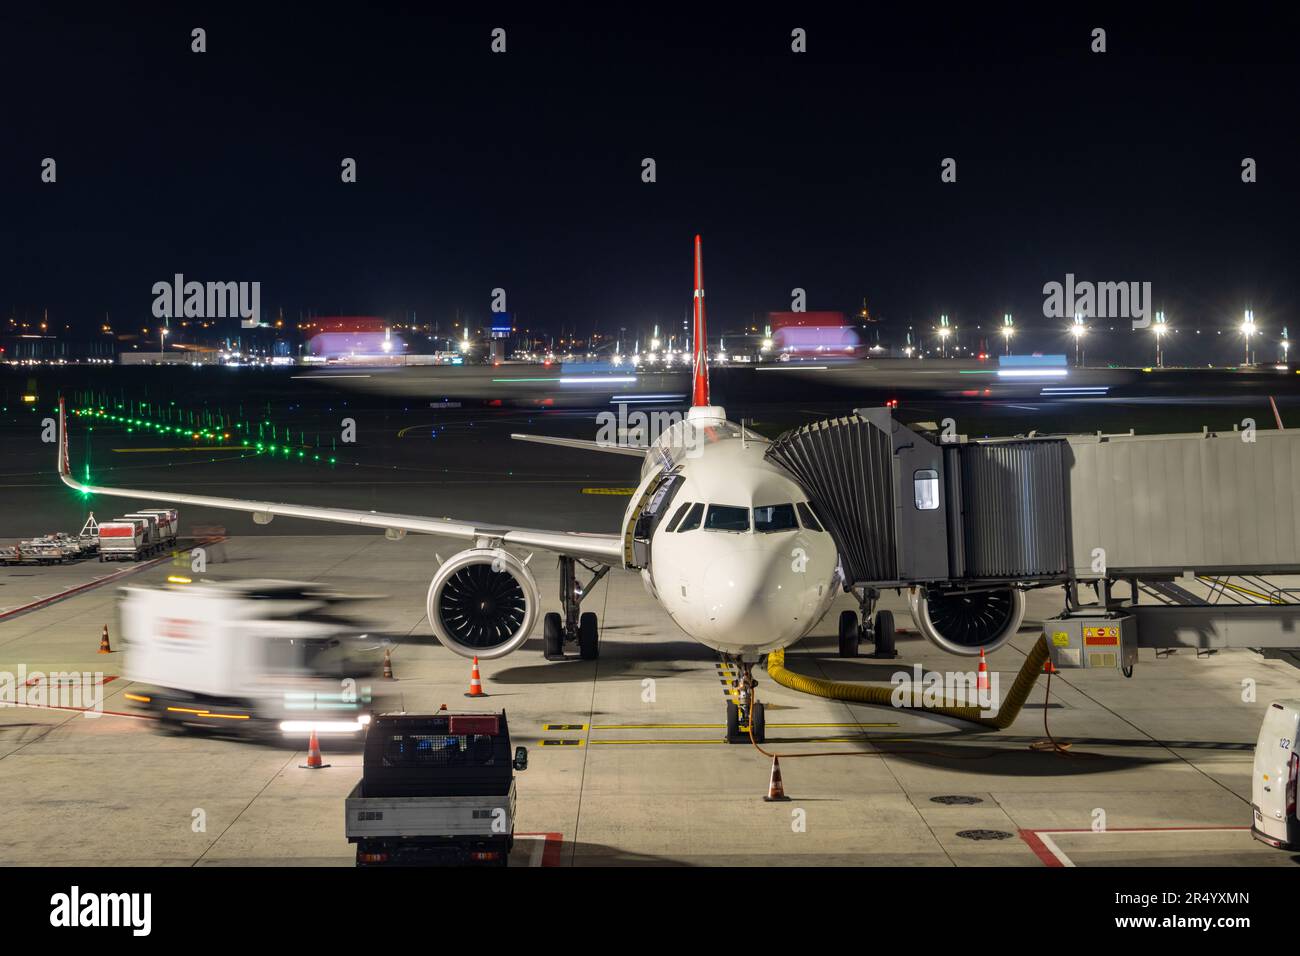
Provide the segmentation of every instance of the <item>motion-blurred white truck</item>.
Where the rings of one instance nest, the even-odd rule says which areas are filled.
[[[370,679],[380,669],[387,640],[341,612],[340,605],[357,599],[317,584],[262,580],[219,583],[172,584],[162,587],[130,586],[121,589],[120,632],[126,653],[125,677],[135,683],[124,696],[159,719],[163,730],[198,729],[271,738],[305,738],[314,731],[321,735],[361,736],[377,706]]]

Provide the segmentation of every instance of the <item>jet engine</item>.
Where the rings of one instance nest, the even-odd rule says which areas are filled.
[[[540,602],[537,585],[525,561],[502,549],[474,548],[460,552],[441,565],[432,580],[427,597],[427,614],[436,636],[445,647],[465,657],[499,658],[513,651],[525,642],[533,628]]]
[[[987,653],[994,651],[1015,635],[1021,624],[1025,613],[1024,591],[1014,587],[1004,587],[981,590],[945,590],[941,588],[918,586],[912,588],[909,597],[909,605],[912,618],[921,634],[940,648],[954,654],[968,656],[977,655],[982,647]]]

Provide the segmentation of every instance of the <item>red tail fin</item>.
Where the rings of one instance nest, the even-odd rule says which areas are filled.
[[[710,406],[707,354],[707,340],[703,283],[702,254],[702,238],[697,234],[695,238],[694,263],[694,317],[693,340],[694,345],[693,364],[693,406]]]
[[[59,396],[58,431],[57,437],[58,443],[58,470],[61,477],[66,477],[71,475],[68,447],[65,401],[63,396]]]

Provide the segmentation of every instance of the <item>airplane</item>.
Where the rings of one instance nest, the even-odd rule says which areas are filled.
[[[738,664],[742,675],[738,698],[726,704],[728,739],[737,742],[765,739],[764,706],[755,699],[752,669],[764,654],[796,643],[820,622],[843,586],[837,547],[803,490],[789,474],[764,456],[770,442],[726,418],[725,409],[710,402],[701,237],[694,243],[694,313],[692,403],[683,417],[643,447],[531,435],[512,435],[519,440],[634,456],[642,460],[640,479],[617,532],[598,534],[533,529],[433,517],[90,485],[74,480],[69,460],[64,403],[60,398],[58,471],[63,483],[82,493],[149,500],[247,512],[261,525],[280,515],[382,529],[393,539],[411,532],[462,540],[470,546],[439,564],[428,590],[426,609],[434,633],[446,648],[465,657],[501,658],[527,641],[540,610],[541,595],[528,565],[534,549],[555,553],[560,559],[560,611],[543,615],[544,652],[548,660],[564,659],[565,643],[576,643],[583,660],[599,656],[599,624],[595,613],[581,611],[581,601],[612,567],[639,572],[646,588],[684,633]],[[579,565],[592,575],[584,584],[577,579]]]

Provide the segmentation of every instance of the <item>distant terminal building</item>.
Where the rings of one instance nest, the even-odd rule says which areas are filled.
[[[845,313],[838,311],[820,311],[816,312],[768,312],[768,321],[775,350],[783,352],[839,352],[852,353],[861,343],[861,338],[854,324],[846,320]]]
[[[302,324],[301,329],[305,342],[304,355],[319,360],[389,356],[402,353],[407,346],[400,337],[392,335],[388,321],[382,317],[368,316],[330,316],[310,319]]]

